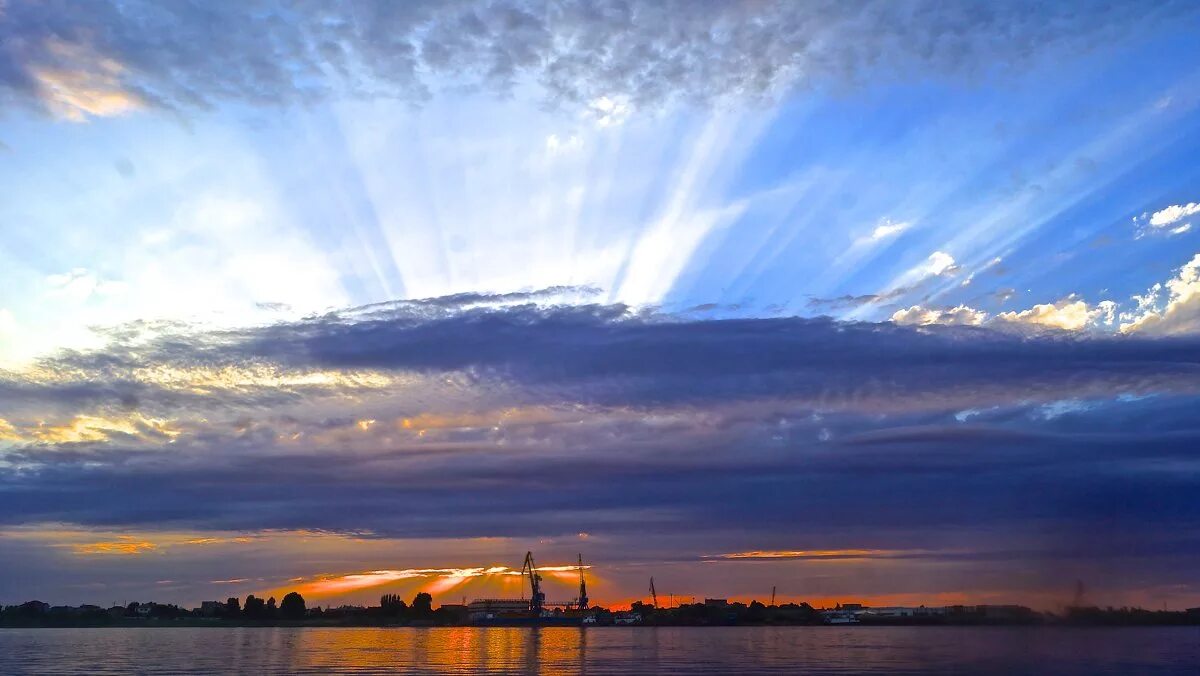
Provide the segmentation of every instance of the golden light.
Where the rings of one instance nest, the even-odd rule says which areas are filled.
[[[829,550],[759,550],[722,554],[707,558],[714,559],[736,560],[743,559],[749,560],[758,559],[803,559],[808,560],[835,559],[839,560],[869,558],[884,558],[902,553],[900,550],[846,549],[833,549]]]
[[[38,93],[44,104],[55,114],[64,119],[76,122],[85,122],[88,116],[111,116],[123,114],[144,107],[144,101],[136,94],[127,90],[120,79],[126,68],[114,59],[103,57],[87,46],[69,43],[56,39],[49,39],[46,44],[49,51],[64,65],[33,68],[32,73],[37,83]]]
[[[148,541],[137,540],[131,536],[122,536],[112,541],[103,541],[75,544],[71,546],[75,554],[83,556],[101,556],[105,555],[134,556],[157,550],[157,545]]]

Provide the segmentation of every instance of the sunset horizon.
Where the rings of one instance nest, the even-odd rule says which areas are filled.
[[[1200,2],[894,0],[0,0],[0,651],[25,645],[28,672],[41,674],[43,654],[85,659],[106,633],[38,634],[45,625],[113,630],[111,673],[140,669],[141,625],[178,627],[165,658],[226,660],[196,671],[322,672],[338,655],[314,628],[738,626],[709,643],[666,631],[662,654],[640,642],[620,662],[621,637],[562,639],[579,659],[561,671],[633,671],[648,653],[669,673],[683,654],[724,673],[844,664],[839,636],[776,632],[775,627],[975,626],[977,633],[879,633],[919,673],[921,656],[1010,656],[1100,673],[1140,647],[1087,634],[1030,648],[985,626],[1157,625],[1143,668],[1200,658],[1178,647],[1200,618]],[[493,670],[538,671],[549,651],[537,635],[408,634],[411,649],[524,657]],[[185,630],[212,625],[247,630],[254,657],[243,660],[241,637],[215,639],[211,656]],[[365,631],[337,649],[352,651],[394,640]]]

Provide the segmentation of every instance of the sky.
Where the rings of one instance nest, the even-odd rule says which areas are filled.
[[[574,597],[572,562],[584,556],[592,599],[615,606],[646,599],[651,575],[664,602],[707,597],[886,604],[1011,603],[1058,609],[1083,585],[1088,603],[1180,608],[1200,605],[1200,96],[1200,6],[1193,2],[685,2],[530,0],[479,2],[0,2],[0,603],[178,602],[300,590],[311,604],[374,603],[382,593],[433,592],[436,604],[520,592],[519,566],[527,549],[546,570],[552,599]]]

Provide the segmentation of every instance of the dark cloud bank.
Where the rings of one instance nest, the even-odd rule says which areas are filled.
[[[120,375],[140,366],[272,363],[291,369],[370,369],[430,376],[465,372],[472,392],[504,391],[514,405],[557,406],[580,412],[578,424],[532,426],[517,434],[469,429],[427,444],[385,443],[351,452],[333,442],[293,451],[274,444],[275,407],[308,397],[303,391],[254,402],[224,402],[251,421],[263,421],[264,435],[196,433],[155,449],[125,447],[121,443],[23,446],[10,451],[0,481],[0,525],[58,521],[96,526],[211,529],[314,528],[406,537],[551,536],[587,531],[622,538],[672,534],[699,552],[739,546],[797,548],[834,541],[857,546],[908,548],[933,543],[981,552],[1045,537],[1070,550],[1107,556],[1188,557],[1199,552],[1200,433],[1195,414],[1200,397],[1200,340],[1002,334],[979,328],[901,326],[801,318],[694,321],[630,311],[620,306],[464,308],[487,298],[380,305],[251,330],[167,335],[94,353],[63,355],[42,365],[51,372],[91,374],[78,382],[3,381],[0,396],[79,397],[98,406],[123,386]],[[315,429],[336,424],[315,399],[301,423]],[[154,387],[142,383],[137,407],[163,405]]]
[[[689,321],[610,306],[543,307],[530,304],[501,308],[460,309],[447,300],[377,306],[249,330],[199,334],[170,334],[131,346],[117,344],[102,352],[70,354],[46,362],[52,370],[95,374],[100,380],[54,384],[51,396],[99,397],[112,393],[103,388],[135,369],[167,364],[180,367],[270,363],[293,369],[377,369],[428,374],[460,371],[481,382],[515,383],[534,399],[616,406],[706,405],[776,397],[828,408],[852,408],[868,412],[924,408],[946,409],[1070,398],[1193,392],[1200,381],[1200,338],[1149,339],[1124,336],[1085,337],[1060,331],[1020,336],[976,327],[905,327],[887,323],[845,323],[826,318],[733,319]],[[20,395],[29,397],[36,385],[25,383]]]

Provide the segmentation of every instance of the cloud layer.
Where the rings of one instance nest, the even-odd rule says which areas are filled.
[[[1200,339],[1027,337],[971,327],[909,327],[798,318],[703,321],[632,312],[620,306],[546,307],[534,305],[464,309],[460,298],[358,309],[256,329],[210,333],[169,333],[138,341],[125,332],[106,351],[64,354],[0,382],[7,467],[13,469],[0,496],[8,524],[46,520],[143,526],[177,518],[193,527],[367,529],[410,535],[479,535],[499,531],[526,532],[510,516],[528,509],[554,514],[538,526],[555,532],[634,527],[625,518],[573,505],[613,503],[603,495],[616,485],[631,489],[660,471],[719,490],[737,476],[776,480],[830,463],[841,471],[860,467],[855,454],[826,455],[849,435],[860,450],[948,442],[969,444],[962,463],[990,462],[978,449],[997,444],[1065,443],[1046,431],[960,428],[951,416],[964,408],[1019,411],[1066,400],[1107,400],[1154,395],[1195,397],[1200,384],[1194,359]],[[598,491],[581,504],[577,490],[527,501],[522,486],[573,485],[572,476],[589,476]],[[645,509],[673,511],[681,495],[669,486],[657,494],[647,486]],[[108,508],[96,508],[92,491],[110,492],[126,484],[137,500],[107,500]],[[450,489],[457,482],[491,488],[473,497]],[[216,499],[202,499],[203,486],[219,486]],[[905,452],[894,462],[922,462]]]
[[[267,105],[311,100],[328,95],[393,97],[418,103],[445,87],[467,87],[507,94],[526,83],[538,86],[550,102],[572,104],[607,119],[617,106],[654,107],[673,101],[714,101],[728,97],[763,98],[803,86],[840,87],[870,78],[911,77],[922,71],[974,76],[1127,40],[1196,11],[1192,3],[1160,3],[1150,12],[1138,3],[1086,3],[1069,8],[1035,2],[795,3],[600,2],[501,0],[493,2],[355,2],[350,4],[249,2],[184,3],[88,2],[9,3],[0,14],[0,95],[7,104],[32,105],[69,119],[116,114],[143,107],[198,108],[225,101]]]
[[[614,565],[646,560],[701,561],[722,552],[921,551],[921,555],[850,560],[916,567],[932,560],[999,570],[1035,555],[1063,564],[1062,543],[1112,565],[1104,575],[1121,577],[1112,541],[1152,552],[1197,552],[1194,456],[1200,437],[1191,414],[1200,394],[1199,339],[999,332],[975,326],[906,326],[795,318],[700,321],[612,306],[557,306],[554,292],[499,297],[474,295],[367,306],[259,328],[219,331],[137,325],[112,330],[106,349],[62,354],[0,379],[0,532],[62,524],[114,533],[107,538],[52,538],[57,554],[133,561],[132,568],[200,551],[186,543],[280,532],[322,532],[394,543],[421,540],[433,553],[481,537],[534,544],[564,556],[583,546]],[[220,576],[272,586],[271,563],[251,557]],[[301,578],[339,571],[289,569]],[[952,547],[942,534],[958,532]]]

